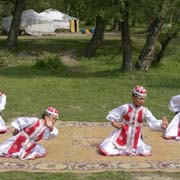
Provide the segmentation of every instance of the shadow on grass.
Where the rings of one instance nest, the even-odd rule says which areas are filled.
[[[87,78],[91,77],[100,78],[105,77],[109,78],[118,77],[120,73],[121,75],[122,73],[119,69],[115,69],[111,70],[95,72],[89,72],[84,69],[85,70],[77,70],[73,68],[69,68],[68,70],[63,70],[59,72],[51,71],[45,68],[46,69],[39,69],[34,66],[17,66],[15,67],[11,67],[4,69],[3,68],[0,72],[0,76],[3,76],[11,78],[26,78],[45,77],[49,77],[47,76],[55,77],[74,78]],[[79,69],[81,68],[79,67],[75,67]]]
[[[161,80],[158,84],[156,83],[153,84],[153,83],[147,86],[151,87],[162,88],[175,89],[179,89],[180,87],[179,78],[178,77],[176,78],[171,78],[171,81],[167,81],[169,82],[165,81],[168,79],[164,78],[161,78]]]
[[[0,50],[4,51],[8,51],[13,54],[15,55],[20,52],[25,51],[29,52],[31,54],[30,52],[35,52],[38,54],[46,52],[56,54],[65,51],[74,50],[79,51],[85,48],[86,46],[89,41],[88,39],[22,39],[18,40],[18,45],[16,48],[9,50],[7,50],[7,48],[5,46],[6,41],[1,39],[0,40]],[[119,44],[120,44],[119,40],[105,40],[104,43],[105,48],[107,48],[111,47],[111,49],[119,49]],[[109,51],[107,52],[113,54],[113,51]]]
[[[109,70],[100,71],[94,72],[90,72],[82,67],[75,67],[78,69],[69,68],[58,72],[48,71],[50,70],[45,68],[44,70],[38,68],[34,66],[15,66],[17,67],[12,67],[0,70],[0,76],[3,76],[11,78],[28,78],[30,79],[38,77],[46,77],[67,78],[78,78],[82,79],[89,78],[102,78],[113,79],[117,78],[121,79],[122,78],[126,80],[131,80],[131,74],[135,79],[144,74],[142,72],[124,73],[118,68]],[[143,78],[145,82],[146,81],[148,86],[150,87],[163,88],[161,87],[168,88],[172,88],[170,89],[176,88],[180,88],[179,77],[170,77],[166,76],[166,74],[160,76],[155,80],[148,80],[152,77],[151,76],[150,72],[149,74],[145,73]]]

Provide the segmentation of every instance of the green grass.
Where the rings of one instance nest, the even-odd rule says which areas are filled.
[[[145,105],[150,109],[157,118],[161,118],[161,116],[166,115],[171,118],[172,114],[168,109],[168,104],[169,100],[173,95],[180,94],[180,58],[180,43],[179,38],[172,41],[160,65],[152,67],[148,73],[134,71],[131,73],[122,73],[120,69],[122,57],[121,59],[120,39],[119,35],[110,35],[106,36],[104,46],[97,51],[97,56],[89,60],[82,57],[81,53],[91,36],[76,36],[67,38],[62,36],[55,37],[55,36],[37,38],[33,37],[20,37],[19,40],[18,48],[9,51],[4,48],[5,40],[4,36],[0,38],[0,63],[2,67],[0,70],[0,89],[6,93],[8,98],[6,108],[3,114],[6,120],[19,116],[40,116],[41,113],[48,105],[57,107],[61,112],[61,121],[105,121],[106,114],[112,109],[124,103],[131,101],[131,91],[134,86],[138,84],[144,86],[148,89],[148,97]],[[79,64],[74,67],[68,67],[55,72],[48,69],[38,69],[35,65],[37,59],[58,56],[73,49],[73,55]],[[144,33],[140,42],[138,37],[133,35],[132,39],[133,43],[134,61],[138,58],[139,53],[144,41]]]
[[[129,174],[124,172],[106,172],[102,173],[84,174],[65,173],[37,173],[19,172],[8,172],[4,173],[0,173],[0,180],[7,180],[11,179],[16,180],[52,180],[118,180],[129,180],[131,179]]]
[[[63,174],[57,173],[50,174],[48,173],[34,173],[34,174],[26,172],[9,172],[5,173],[1,173],[0,175],[0,179],[7,180],[10,178],[14,180],[51,180],[49,179],[58,180],[118,180],[131,180],[131,176],[133,176],[129,173],[121,172],[108,172],[100,173],[86,174],[82,174],[64,173]]]
[[[160,179],[167,180],[178,180],[180,177],[180,173],[172,173],[174,172],[169,173],[155,172],[157,173],[147,172],[108,172],[94,173],[88,174],[90,173],[85,174],[81,173],[82,174],[68,173],[39,173],[19,172],[1,172],[0,175],[0,180],[10,180],[8,179],[17,180],[63,180],[130,180],[134,179],[139,180],[143,178],[143,179],[150,180]]]

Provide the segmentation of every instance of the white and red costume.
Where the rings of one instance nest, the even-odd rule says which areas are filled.
[[[169,124],[164,134],[164,138],[167,139],[174,139],[178,141],[180,141],[180,95],[176,95],[178,96],[173,96],[170,101],[169,104],[169,108],[172,112],[176,113],[176,114],[172,120]]]
[[[107,119],[112,122],[118,122],[122,124],[121,128],[119,129],[115,129],[110,136],[105,139],[100,145],[99,147],[100,151],[103,155],[109,156],[120,155],[140,155],[147,156],[151,155],[151,147],[143,142],[141,128],[143,120],[145,119],[151,128],[155,130],[162,130],[161,126],[162,122],[161,120],[157,120],[147,108],[143,106],[138,107],[132,103],[130,104],[125,104],[116,108],[109,112],[109,113],[106,118]],[[145,89],[142,88],[144,87],[137,86],[133,91],[133,95],[136,96],[146,97],[146,93]]]
[[[3,133],[5,133],[7,130],[8,129],[3,119],[1,113],[2,115],[2,111],[5,109],[6,101],[6,95],[4,93],[0,92],[0,134]]]
[[[4,143],[0,144],[0,156],[3,157],[16,157],[22,159],[20,160],[29,159],[34,159],[38,157],[42,157],[46,155],[47,153],[45,148],[38,144],[36,143],[39,141],[43,138],[44,139],[49,139],[54,137],[58,135],[58,129],[55,127],[52,128],[54,129],[50,132],[49,128],[45,125],[45,121],[42,119],[26,117],[21,117],[16,119],[16,120],[12,122],[12,126],[20,132],[17,135],[13,136],[6,141]]]
[[[146,119],[146,120],[150,127],[151,128],[155,130],[162,130],[161,125],[162,121],[161,120],[157,120],[148,109],[142,106],[141,107],[137,107],[133,104],[124,104],[124,105],[117,107],[119,108],[114,109],[110,112],[109,113],[106,118],[110,121],[114,121],[122,123],[122,128],[118,129],[115,129],[112,134],[103,141],[100,145],[100,151],[105,155],[142,155],[147,156],[151,154],[151,147],[143,142],[141,128],[143,120]]]

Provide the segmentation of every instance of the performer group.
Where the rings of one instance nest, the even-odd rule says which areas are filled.
[[[102,155],[109,156],[119,156],[123,155],[130,156],[151,156],[151,146],[145,143],[143,139],[142,128],[142,124],[144,120],[145,120],[151,129],[158,131],[162,131],[163,137],[165,139],[172,139],[180,141],[180,95],[173,96],[170,100],[169,105],[170,110],[175,113],[174,117],[170,123],[168,123],[168,120],[165,116],[158,120],[144,104],[147,97],[147,91],[144,87],[140,86],[136,86],[133,90],[131,95],[132,99],[132,103],[126,103],[114,109],[107,114],[106,119],[110,121],[111,125],[115,128],[113,132],[101,142],[99,146],[99,150]],[[42,139],[50,139],[58,135],[58,129],[54,125],[59,116],[59,112],[56,108],[52,107],[48,107],[44,112],[41,118],[31,117],[20,117],[14,120],[11,124],[14,129],[12,136],[4,142],[0,144],[0,157],[11,157],[18,158],[22,160],[29,159],[34,159],[38,157],[44,157],[47,153],[46,149],[41,145],[36,143]],[[7,132],[9,128],[6,126],[5,122],[2,117],[2,112],[5,108],[6,102],[6,95],[0,91],[0,134]]]

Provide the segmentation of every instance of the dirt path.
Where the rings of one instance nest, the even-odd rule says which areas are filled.
[[[145,124],[143,128],[143,132],[144,138],[146,143],[152,146],[152,156],[148,157],[127,157],[123,156],[113,157],[106,157],[99,154],[98,150],[98,146],[102,140],[106,137],[111,133],[113,129],[109,123],[91,123],[83,122],[85,123],[75,122],[60,122],[57,126],[59,129],[59,136],[55,139],[48,141],[43,141],[39,142],[48,150],[48,156],[34,160],[30,160],[22,161],[18,159],[6,158],[1,158],[0,165],[0,171],[9,171],[15,170],[39,172],[41,171],[56,172],[94,172],[111,171],[109,170],[118,171],[132,171],[139,172],[143,171],[154,172],[160,171],[167,172],[176,172],[180,170],[180,143],[172,140],[164,140],[161,136],[162,132],[151,131]],[[11,135],[7,133],[0,137],[0,142],[2,142]]]

